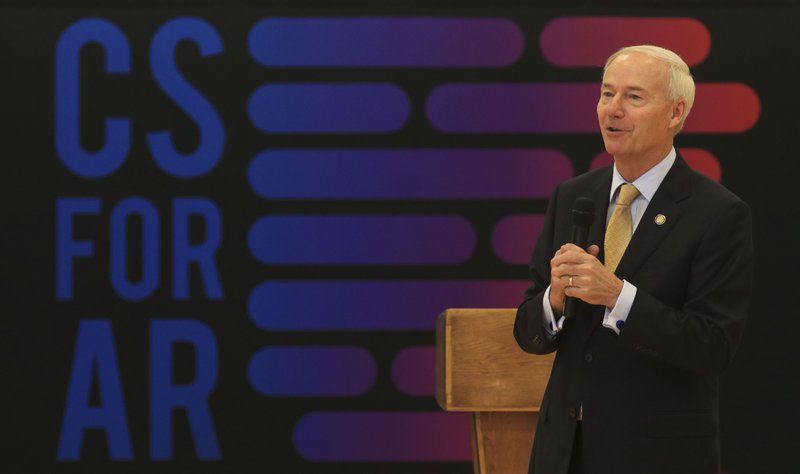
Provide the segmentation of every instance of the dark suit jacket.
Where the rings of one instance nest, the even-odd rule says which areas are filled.
[[[753,259],[750,207],[725,188],[692,170],[679,155],[646,209],[615,274],[637,287],[637,294],[620,335],[602,326],[604,307],[579,303],[575,317],[565,322],[564,329],[553,339],[543,328],[542,294],[549,284],[550,260],[557,249],[571,238],[571,209],[577,197],[592,198],[597,211],[588,242],[599,245],[602,251],[612,171],[611,167],[590,172],[562,183],[553,194],[531,262],[532,284],[516,316],[514,335],[522,349],[535,355],[557,351],[551,376],[543,399],[529,472],[537,474],[567,474],[579,406],[583,404],[583,455],[588,474],[719,474],[718,376],[729,364],[740,341],[751,296]],[[654,222],[658,213],[667,217],[662,226]]]

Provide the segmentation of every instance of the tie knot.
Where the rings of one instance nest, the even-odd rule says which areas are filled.
[[[621,186],[618,197],[616,203],[618,205],[628,206],[640,193],[638,189],[632,184],[625,183]]]

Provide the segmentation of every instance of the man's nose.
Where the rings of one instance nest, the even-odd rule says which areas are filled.
[[[622,118],[625,114],[624,105],[621,96],[618,94],[613,97],[611,101],[608,105],[609,114],[616,118]]]

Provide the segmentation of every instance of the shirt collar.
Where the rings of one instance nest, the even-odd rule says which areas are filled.
[[[639,191],[641,195],[649,202],[657,190],[661,183],[676,160],[676,151],[673,146],[667,156],[632,183]],[[612,182],[609,199],[609,203],[614,199],[617,189],[623,184],[627,182],[617,170],[616,164],[614,164]]]

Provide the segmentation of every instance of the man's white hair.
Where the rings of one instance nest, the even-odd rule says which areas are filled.
[[[603,72],[604,74],[608,68],[620,55],[635,52],[648,55],[664,62],[668,68],[666,87],[667,98],[671,100],[685,99],[686,105],[683,116],[677,130],[680,131],[683,127],[685,121],[688,116],[693,104],[695,96],[695,83],[688,66],[679,55],[670,50],[660,47],[652,45],[637,45],[622,48],[610,56],[606,62]]]

